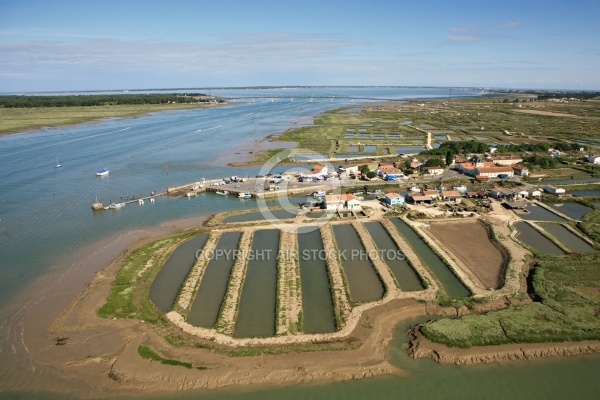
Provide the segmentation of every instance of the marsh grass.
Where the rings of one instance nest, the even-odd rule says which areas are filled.
[[[48,127],[56,127],[80,124],[109,118],[122,117],[133,117],[155,112],[201,108],[214,107],[214,104],[151,104],[143,105],[122,105],[59,107],[21,108],[0,108],[0,135]]]
[[[476,315],[470,315],[456,319],[443,319],[424,325],[421,329],[424,335],[433,341],[455,347],[464,347],[494,345],[512,343],[534,343],[591,340],[600,340],[600,321],[597,316],[600,305],[600,271],[597,267],[600,263],[600,253],[596,252],[585,255],[543,256],[534,273],[533,287],[542,302]]]

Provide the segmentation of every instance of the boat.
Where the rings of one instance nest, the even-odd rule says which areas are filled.
[[[468,189],[467,188],[465,185],[462,185],[458,186],[454,186],[453,189],[462,193],[466,193]]]
[[[111,203],[109,206],[110,209],[118,209],[123,207],[124,205],[124,203]]]
[[[313,195],[315,197],[324,197],[326,195],[325,191],[316,191],[318,192],[314,192]]]
[[[102,202],[99,202],[97,196],[96,197],[96,202],[92,204],[92,209],[95,210],[102,210],[104,207]]]
[[[227,195],[230,193],[227,191],[217,191],[216,194],[221,195]]]
[[[63,166],[59,163],[59,161],[57,157],[57,162],[55,168],[59,168]]]
[[[413,192],[421,192],[421,189],[416,186],[414,186],[410,188],[410,191]]]
[[[107,176],[109,174],[109,170],[107,169],[101,169],[97,171],[96,175],[101,177],[102,176]]]
[[[252,196],[250,193],[246,192],[239,193],[238,198],[248,199],[253,197]]]

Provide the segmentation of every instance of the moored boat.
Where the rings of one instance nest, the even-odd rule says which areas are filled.
[[[217,191],[216,194],[221,195],[227,195],[230,193],[227,191]]]
[[[96,175],[99,176],[107,176],[109,174],[109,170],[107,169],[101,169],[97,171]]]
[[[252,195],[250,193],[246,192],[243,192],[238,195],[239,198],[247,199],[252,198]]]

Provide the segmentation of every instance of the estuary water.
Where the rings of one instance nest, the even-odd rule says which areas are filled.
[[[205,193],[190,199],[159,197],[154,204],[132,204],[117,210],[93,212],[90,206],[97,198],[106,204],[161,191],[166,187],[211,178],[258,173],[258,168],[228,168],[227,162],[242,159],[258,149],[258,142],[268,135],[310,122],[313,116],[328,109],[370,101],[357,99],[395,99],[447,97],[448,89],[418,88],[296,88],[292,89],[232,90],[214,90],[213,94],[236,98],[236,102],[223,107],[158,113],[136,118],[118,118],[77,126],[34,131],[0,138],[0,311],[0,398],[52,398],[50,394],[37,392],[50,380],[67,383],[67,379],[37,362],[35,354],[30,353],[28,339],[45,334],[42,322],[51,321],[72,298],[86,286],[77,280],[91,280],[95,272],[124,249],[114,244],[124,239],[132,241],[149,231],[168,232],[171,221],[190,219],[222,211],[257,207],[253,202]],[[565,398],[565,390],[577,397],[587,396],[591,388],[586,373],[600,370],[600,358],[592,357],[483,368],[459,369],[428,364],[426,369],[415,368],[413,379],[390,377],[343,383],[268,390],[220,391],[206,396],[217,398],[300,398],[397,397],[412,388],[424,398],[444,398],[455,378],[462,382],[473,377],[488,396],[494,393],[495,382],[531,398]],[[69,279],[58,302],[45,304],[48,291]],[[177,393],[167,398],[199,398],[197,393]],[[103,167],[111,171],[107,178],[97,178],[94,173]],[[54,168],[58,158],[62,168]],[[559,372],[564,379],[553,379]],[[63,393],[54,398],[68,398]]]

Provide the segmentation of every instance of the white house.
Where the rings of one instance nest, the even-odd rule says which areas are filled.
[[[559,195],[564,194],[566,193],[565,189],[552,185],[546,185],[544,188],[545,191],[552,194]]]
[[[530,197],[541,197],[541,191],[537,189],[531,188],[532,189],[527,189],[527,191]]]
[[[440,175],[444,173],[445,169],[442,167],[422,167],[423,172],[429,175]]]
[[[350,209],[360,208],[361,203],[359,198],[352,194],[330,194],[325,196],[325,204],[327,210]]]
[[[405,198],[399,194],[397,193],[387,193],[384,197],[384,202],[390,205],[401,205],[405,202]]]
[[[587,161],[594,164],[600,164],[600,156],[597,156],[591,155],[587,157]]]
[[[304,178],[311,178],[315,179],[323,178],[328,175],[328,170],[327,166],[319,165],[315,165],[310,172],[305,172],[300,175]]]

